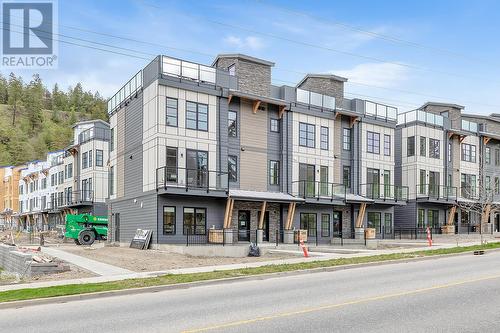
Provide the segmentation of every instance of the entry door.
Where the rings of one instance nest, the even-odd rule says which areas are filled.
[[[204,188],[208,186],[208,152],[204,151],[188,150],[186,152],[187,186],[200,187]]]
[[[376,198],[375,199],[380,197],[380,171],[381,170],[377,169],[368,168],[367,171],[367,195],[372,198]]]
[[[342,213],[338,211],[334,211],[333,214],[332,225],[333,237],[342,237]]]
[[[434,172],[430,171],[429,174],[429,195],[434,197],[437,196],[438,196],[439,184],[439,172]]]
[[[120,241],[120,213],[116,213],[114,214],[115,222],[115,241],[118,242]]]
[[[300,163],[299,166],[299,195],[303,197],[315,197],[315,166],[313,165]]]
[[[266,211],[264,215],[263,228],[263,241],[269,241],[269,211]],[[260,219],[261,211],[258,211],[258,221],[260,221]]]
[[[241,241],[250,241],[250,211],[245,210],[241,210],[239,211],[238,212],[238,240]]]

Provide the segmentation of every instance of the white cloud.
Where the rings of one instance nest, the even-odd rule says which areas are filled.
[[[405,67],[392,63],[364,63],[355,66],[351,69],[343,70],[330,71],[330,73],[348,78],[350,81],[358,83],[381,86],[382,87],[394,87],[409,79],[409,69]]]
[[[226,37],[225,37],[223,41],[227,44],[233,47],[239,48],[240,49],[244,49],[257,50],[261,49],[265,46],[264,45],[263,41],[259,38],[254,36],[248,36],[243,38],[236,36],[231,35]]]

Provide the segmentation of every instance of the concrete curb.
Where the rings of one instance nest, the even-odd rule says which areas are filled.
[[[324,267],[283,272],[269,273],[219,279],[156,286],[106,291],[81,294],[64,296],[59,296],[27,300],[0,302],[0,309],[20,308],[28,306],[41,305],[70,302],[71,301],[96,299],[114,296],[131,295],[145,293],[151,293],[169,290],[185,289],[200,286],[214,285],[224,283],[232,283],[242,281],[263,280],[278,277],[293,276],[305,274],[324,272],[329,272],[368,267],[405,263],[448,258],[469,255],[473,255],[473,251],[460,253],[418,257],[356,264],[351,264],[328,267]],[[485,254],[492,252],[500,252],[500,248],[487,250],[486,249]]]

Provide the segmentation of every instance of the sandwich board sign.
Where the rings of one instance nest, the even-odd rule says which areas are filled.
[[[142,250],[150,248],[149,247],[149,245],[151,240],[152,234],[152,230],[141,229],[137,229],[135,234],[131,242],[130,247],[130,248],[134,248]]]

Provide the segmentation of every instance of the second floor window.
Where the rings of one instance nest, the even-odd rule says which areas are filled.
[[[236,182],[238,177],[237,176],[238,172],[237,171],[237,156],[229,155],[228,158],[228,180],[231,182]]]
[[[495,164],[496,166],[500,165],[500,149],[495,149]]]
[[[93,152],[91,149],[88,153],[88,166],[91,167],[92,167],[93,163]]]
[[[85,151],[82,155],[82,169],[84,169],[88,167],[88,153],[86,152]]]
[[[491,151],[490,147],[485,147],[485,163],[487,164],[491,164]]]
[[[370,153],[379,154],[380,152],[380,133],[370,132],[371,131],[367,132],[367,152]]]
[[[270,131],[273,132],[278,133],[280,129],[279,122],[279,120],[277,119],[272,118],[271,120],[270,118]]]
[[[347,188],[349,189],[351,186],[351,170],[350,166],[344,166],[343,169],[343,185]]]
[[[421,136],[420,139],[420,156],[425,157],[426,155],[426,137]]]
[[[323,127],[322,125],[320,135],[320,148],[323,150],[328,150],[329,148],[329,128],[327,127]]]
[[[304,123],[299,123],[299,145],[302,146],[312,148],[316,147],[315,146],[315,125]]]
[[[269,163],[269,184],[272,185],[279,185],[279,180],[280,172],[279,161],[277,161],[271,160]]]
[[[410,157],[415,155],[415,137],[413,136],[407,138],[407,156]]]
[[[96,166],[101,167],[103,166],[103,150],[96,149]]]
[[[474,145],[466,144],[462,144],[462,161],[470,162],[475,163],[476,161],[476,146]]]
[[[429,157],[439,159],[440,157],[440,141],[436,139],[429,139]]]
[[[114,128],[111,128],[110,133],[110,151],[114,151]]]
[[[186,128],[191,129],[203,131],[208,131],[208,105],[191,102],[187,101],[186,104]]]
[[[178,125],[178,101],[177,99],[169,98],[167,96],[166,103],[166,125],[168,126],[177,127]]]
[[[476,191],[476,175],[468,174],[461,174],[461,196],[465,198],[470,198],[475,197]]]
[[[391,154],[391,136],[386,134],[384,136],[384,155],[386,156],[390,156]]]
[[[232,137],[236,137],[237,135],[237,113],[234,111],[229,111],[228,114],[228,136]]]
[[[343,150],[351,150],[351,129],[349,128],[343,128],[342,143],[343,141]]]
[[[73,168],[73,163],[71,163],[67,165],[67,178],[72,178]]]

